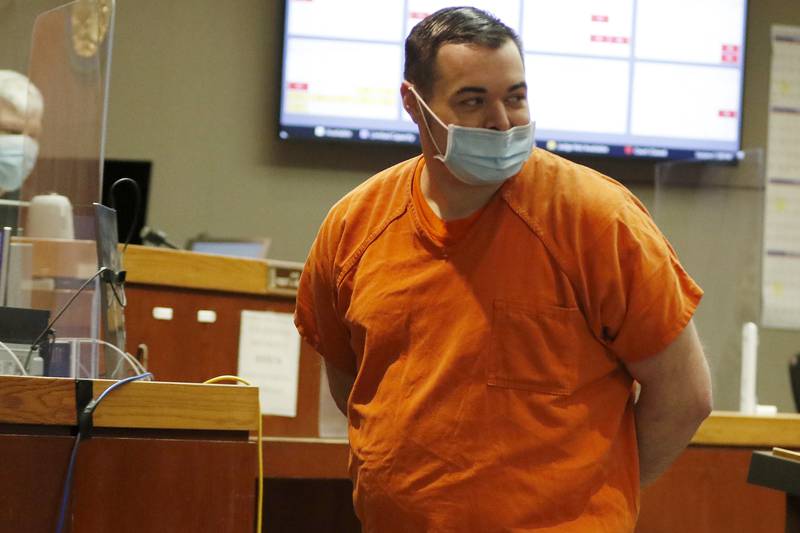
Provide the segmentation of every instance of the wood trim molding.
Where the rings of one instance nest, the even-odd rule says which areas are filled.
[[[180,288],[211,290],[239,293],[264,295],[268,294],[268,264],[266,260],[247,259],[200,253],[182,250],[173,250],[133,245],[128,247],[124,259],[124,267],[127,271],[127,282],[137,284],[156,285]]]
[[[800,449],[800,415],[790,414],[781,414],[769,416],[748,416],[737,412],[715,411],[701,426],[691,441],[691,445],[700,447],[751,448],[779,446]],[[262,442],[265,454],[264,474],[269,477],[296,478],[346,478],[349,448],[346,440],[339,439],[274,437],[265,437]]]
[[[76,425],[75,381],[61,378],[35,377],[17,377],[7,376],[0,378],[0,423],[59,425]]]
[[[696,445],[761,447],[770,447],[777,446],[791,448],[800,448],[800,415],[794,414],[782,414],[759,416],[753,416],[731,411],[714,411],[709,418],[704,421],[692,439],[691,444]]]
[[[127,272],[127,282],[133,284],[163,286],[181,289],[195,289],[245,294],[277,296],[293,300],[296,292],[294,288],[281,286],[279,279],[275,279],[275,271],[287,268],[298,269],[302,264],[293,262],[232,257],[181,250],[132,245],[126,249],[122,266]],[[12,241],[33,244],[33,277],[38,278],[50,278],[54,277],[86,279],[97,271],[96,241],[86,240],[64,240],[15,237]]]
[[[159,382],[132,382],[108,395],[94,412],[94,426],[109,428],[205,430],[226,431],[256,431],[258,426],[258,389],[254,387],[220,384],[209,385],[203,384]],[[63,378],[0,376],[0,424],[76,425],[75,380]],[[115,381],[109,380],[92,380],[94,399]]]
[[[132,382],[108,395],[94,413],[94,425],[98,427],[227,430],[257,431],[260,413],[258,409],[258,387],[238,385],[158,382]],[[108,380],[93,380],[93,398],[115,382]]]

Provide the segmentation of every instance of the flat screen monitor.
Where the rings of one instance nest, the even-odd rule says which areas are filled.
[[[205,236],[191,240],[188,244],[188,248],[192,251],[208,254],[221,255],[254,259],[265,259],[267,255],[271,241],[271,238],[255,239],[216,239]]]
[[[490,12],[517,31],[522,39],[532,117],[536,123],[536,145],[555,152],[638,158],[735,160],[740,150],[747,0],[475,0],[470,4]],[[434,0],[285,0],[281,95],[278,132],[280,138],[418,144],[418,129],[403,109],[399,95],[404,59],[404,41],[413,26],[427,15],[443,7],[462,3]]]

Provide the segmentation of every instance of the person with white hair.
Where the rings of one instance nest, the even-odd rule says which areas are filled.
[[[41,128],[44,104],[41,93],[26,76],[11,70],[0,70],[0,197],[20,189],[23,183],[33,170],[38,154],[39,146],[37,141]]]

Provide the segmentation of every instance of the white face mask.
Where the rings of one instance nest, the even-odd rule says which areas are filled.
[[[34,167],[38,154],[38,142],[29,136],[21,134],[0,134],[0,191],[10,192],[19,189]]]
[[[501,131],[453,125],[445,125],[423,100],[412,86],[410,90],[416,97],[428,133],[438,153],[435,158],[443,162],[453,175],[467,185],[488,185],[501,183],[519,172],[529,157],[534,144],[535,122]],[[430,130],[423,106],[448,133],[446,152],[443,155]]]

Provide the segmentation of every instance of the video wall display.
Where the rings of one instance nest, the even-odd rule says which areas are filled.
[[[523,42],[531,114],[536,123],[537,146],[557,152],[675,159],[692,158],[726,160],[735,158],[740,147],[746,12],[746,0],[523,0],[476,0],[470,4],[490,12],[517,31]],[[418,143],[417,128],[401,105],[399,87],[403,80],[404,40],[415,24],[438,9],[463,3],[429,0],[286,0],[279,135],[283,139],[300,138],[409,144]]]

